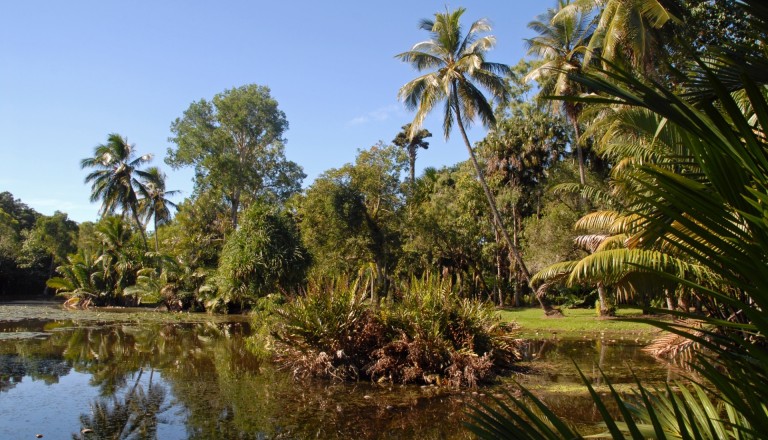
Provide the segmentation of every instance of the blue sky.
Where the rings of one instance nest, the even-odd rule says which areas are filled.
[[[82,182],[87,173],[78,166],[113,131],[127,137],[140,154],[154,153],[154,162],[168,174],[167,188],[182,190],[180,199],[192,193],[191,170],[171,170],[164,162],[172,123],[192,102],[250,82],[268,86],[291,124],[287,133],[286,156],[301,165],[308,176],[305,186],[324,171],[354,160],[357,151],[381,140],[389,142],[412,116],[396,99],[397,90],[417,73],[393,56],[429,36],[417,27],[418,21],[446,8],[465,7],[464,26],[481,17],[491,20],[498,43],[487,59],[513,65],[526,54],[523,39],[532,36],[525,25],[551,5],[547,1],[479,0],[452,3],[425,1],[272,1],[67,1],[4,1],[0,14],[0,191],[8,191],[44,215],[62,210],[78,222],[97,219],[98,205],[89,202],[90,188]],[[417,167],[450,165],[467,158],[457,132],[446,143],[438,117],[428,119],[424,125],[434,133],[429,150],[420,152]],[[469,132],[472,142],[481,139],[485,131],[477,127]]]

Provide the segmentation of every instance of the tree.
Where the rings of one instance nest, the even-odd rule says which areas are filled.
[[[519,98],[510,102],[507,106],[497,108],[497,128],[487,135],[485,139],[478,144],[478,151],[486,164],[486,175],[495,194],[499,208],[504,217],[511,220],[512,239],[515,245],[519,246],[524,218],[538,214],[541,210],[543,194],[553,167],[559,162],[564,152],[568,137],[568,131],[563,119],[548,113],[546,107],[539,101],[530,102]],[[510,78],[510,88],[515,90],[517,96],[524,96],[529,90],[531,86],[522,80],[523,73],[529,69],[528,63],[521,63],[515,69],[516,74]],[[520,279],[519,268],[509,270],[515,279],[515,305],[520,306],[523,292],[520,288]],[[497,262],[497,278],[502,281],[501,273],[505,272],[501,266],[503,246],[495,252],[500,253]],[[499,302],[503,302],[502,289],[498,288]],[[529,264],[529,250],[526,245],[524,253]],[[509,258],[511,265],[515,266],[514,257],[510,253]]]
[[[157,167],[152,167],[146,170],[146,175],[142,183],[141,189],[142,199],[139,200],[139,207],[145,218],[146,223],[152,217],[154,224],[154,232],[156,252],[159,252],[158,226],[169,222],[171,218],[171,214],[170,209],[178,206],[166,197],[180,193],[176,190],[168,191],[165,187],[165,174],[160,171]]]
[[[527,26],[538,33],[536,37],[526,40],[529,54],[536,55],[542,62],[525,77],[527,81],[538,81],[540,89],[539,96],[559,96],[574,97],[585,91],[579,84],[569,79],[569,75],[580,72],[585,68],[585,53],[594,29],[594,24],[589,15],[576,10],[574,14],[565,15],[555,22],[554,17],[570,2],[563,0],[558,0],[558,9],[550,9]],[[581,135],[578,120],[583,107],[579,102],[565,101],[561,103],[563,112],[572,125],[573,131],[572,147],[576,149],[579,168],[579,178],[582,185],[586,184],[585,163],[584,154],[580,139]],[[559,108],[553,104],[553,108],[556,112]]]
[[[147,173],[137,167],[149,162],[152,157],[150,153],[135,158],[135,145],[128,143],[127,139],[116,133],[111,133],[108,137],[107,143],[98,145],[94,149],[94,156],[81,161],[81,168],[95,168],[96,170],[88,174],[85,180],[86,183],[92,182],[91,202],[102,201],[100,212],[102,217],[112,214],[119,208],[124,215],[130,215],[135,222],[141,234],[145,248],[147,248],[146,235],[142,223],[139,218],[139,209],[136,189],[141,187],[142,183],[136,178],[148,178]]]
[[[218,273],[218,294],[209,305],[214,307],[218,304],[243,308],[259,298],[272,293],[285,293],[295,288],[304,278],[310,262],[309,254],[302,243],[299,231],[292,217],[287,213],[261,203],[255,203],[245,213],[241,227],[230,236],[223,248]]]
[[[405,167],[405,155],[397,148],[379,143],[367,150],[360,150],[354,164],[346,164],[342,168],[329,170],[318,177],[299,202],[300,227],[307,245],[323,275],[348,275],[372,264],[375,270],[374,303],[387,289],[385,281],[390,270],[396,266],[400,247],[401,214],[404,203],[401,190],[400,176]]]
[[[427,129],[420,129],[411,136],[411,125],[410,123],[403,126],[401,132],[399,132],[393,141],[393,144],[397,146],[405,149],[408,155],[409,161],[410,181],[411,191],[412,193],[415,180],[415,165],[417,154],[419,148],[428,149],[429,143],[423,139],[433,136]]]
[[[447,140],[455,121],[459,129],[494,218],[494,226],[501,234],[514,255],[520,267],[526,281],[530,281],[530,274],[523,261],[521,253],[508,234],[467,135],[465,127],[478,117],[486,127],[495,127],[496,120],[491,105],[476,84],[486,89],[492,97],[502,103],[509,101],[509,92],[502,76],[510,73],[509,66],[485,61],[485,53],[495,45],[495,37],[488,35],[480,36],[481,33],[491,31],[491,26],[483,19],[474,22],[463,37],[459,21],[466,9],[459,8],[451,12],[435,13],[435,20],[423,19],[420,23],[420,28],[431,33],[432,39],[418,43],[409,51],[400,54],[396,57],[412,65],[416,70],[437,69],[405,84],[399,91],[398,96],[405,104],[407,108],[416,111],[409,136],[413,137],[421,127],[424,119],[439,102],[445,101],[443,129]]]
[[[56,211],[53,216],[41,216],[30,232],[26,235],[19,260],[22,266],[30,267],[40,265],[47,265],[47,278],[52,278],[56,266],[65,262],[68,255],[77,251],[76,242],[78,231],[78,225],[73,221],[68,219],[67,214]]]
[[[668,22],[681,22],[674,14],[679,14],[682,10],[675,0],[584,0],[564,1],[560,0],[560,10],[551,19],[552,24],[559,22],[566,23],[581,15],[596,18],[594,33],[587,46],[585,56],[585,63],[589,64],[592,58],[598,55],[603,59],[614,63],[629,62],[633,68],[637,68],[652,76],[658,66],[655,62],[663,49],[663,40],[657,31]]]
[[[267,197],[282,202],[298,190],[305,175],[299,165],[285,159],[283,133],[289,128],[286,116],[278,107],[277,101],[272,98],[268,87],[251,84],[227,90],[214,96],[211,102],[204,99],[192,103],[181,118],[177,118],[171,125],[173,136],[168,139],[177,146],[176,150],[169,148],[166,162],[173,167],[194,166],[196,174],[195,181],[195,191],[200,192],[210,189],[218,191],[223,195],[230,208],[230,215],[233,227],[237,227],[239,211],[251,202],[261,197]]]

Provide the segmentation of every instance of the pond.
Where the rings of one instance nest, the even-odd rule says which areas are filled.
[[[471,438],[461,425],[467,408],[473,401],[515,389],[512,378],[537,392],[555,411],[580,425],[591,425],[598,416],[579,380],[572,359],[596,385],[603,380],[597,367],[601,367],[614,384],[632,384],[634,371],[645,383],[655,383],[675,377],[676,369],[641,352],[641,340],[532,340],[524,350],[528,360],[520,364],[524,371],[495,385],[474,390],[450,390],[445,388],[363,383],[339,384],[317,381],[294,382],[290,372],[258,360],[247,347],[251,324],[242,317],[178,316],[155,313],[66,312],[48,304],[0,304],[0,439],[26,439],[113,438],[207,439],[212,438],[264,439],[271,438],[399,438],[440,439]]]

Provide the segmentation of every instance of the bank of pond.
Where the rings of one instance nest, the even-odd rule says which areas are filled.
[[[488,385],[472,388],[447,386],[443,384],[403,385],[388,380],[343,382],[296,376],[295,372],[258,356],[257,326],[250,317],[97,311],[66,312],[53,305],[0,305],[0,438],[87,438],[245,438],[472,438],[463,425],[469,405],[504,397],[505,391],[517,392],[516,381],[534,391],[558,414],[590,433],[601,418],[577,375],[574,361],[600,390],[603,384],[600,368],[614,385],[628,393],[637,375],[647,386],[677,378],[681,371],[675,365],[656,359],[642,350],[651,335],[647,332],[625,332],[613,339],[592,333],[586,336],[549,334],[539,339],[529,339],[518,346],[520,358],[514,371]]]

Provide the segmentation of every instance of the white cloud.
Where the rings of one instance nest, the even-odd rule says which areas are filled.
[[[376,109],[365,114],[356,117],[347,122],[348,126],[360,125],[372,122],[377,122],[389,120],[393,116],[402,113],[401,105],[394,104]]]

